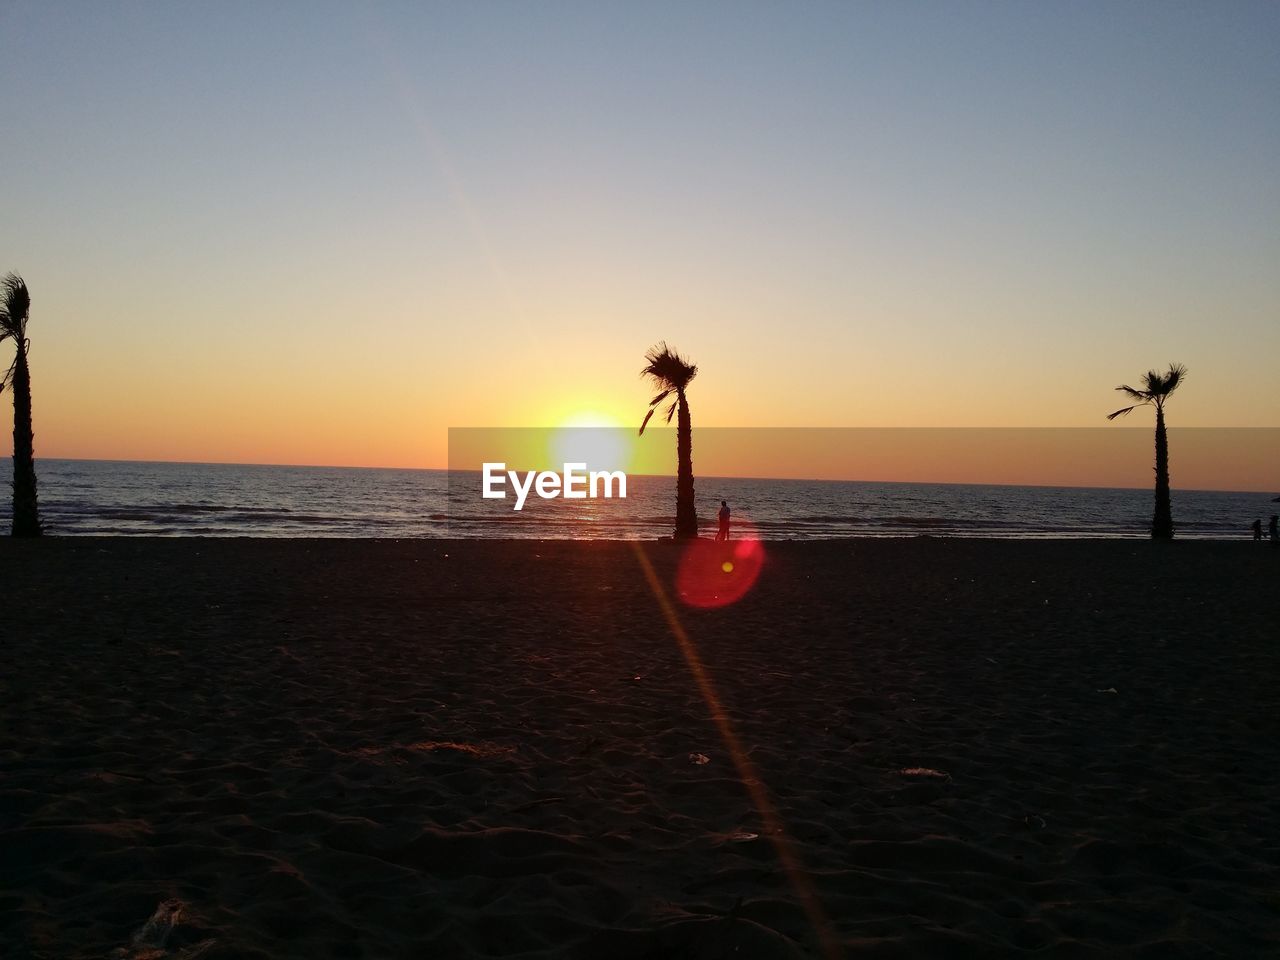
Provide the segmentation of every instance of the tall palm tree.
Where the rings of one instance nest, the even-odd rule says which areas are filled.
[[[1185,365],[1171,363],[1165,375],[1153,369],[1145,375],[1143,389],[1138,389],[1128,385],[1122,385],[1115,388],[1137,402],[1132,405],[1109,414],[1106,419],[1112,420],[1125,415],[1140,406],[1153,405],[1156,409],[1155,449],[1155,505],[1151,531],[1152,538],[1171,539],[1174,535],[1171,513],[1168,445],[1163,406],[1187,375]]]
[[[698,524],[694,502],[694,480],[691,458],[691,420],[686,393],[687,387],[697,374],[697,366],[687,361],[663,342],[645,353],[646,365],[640,374],[651,379],[661,391],[652,399],[639,431],[641,435],[660,404],[674,392],[675,396],[665,414],[666,423],[670,423],[672,416],[678,412],[677,427],[677,446],[678,464],[675,539],[690,539],[698,537]]]
[[[26,336],[26,324],[29,316],[30,298],[27,287],[20,276],[10,272],[0,283],[0,343],[12,337],[16,347],[16,357],[0,382],[0,391],[12,384],[14,411],[13,450],[14,469],[12,531],[14,536],[30,537],[40,535],[34,461],[30,379],[27,355],[29,346]]]

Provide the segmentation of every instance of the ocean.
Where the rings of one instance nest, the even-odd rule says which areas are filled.
[[[672,477],[628,476],[627,499],[573,501],[529,499],[523,511],[512,511],[510,500],[481,500],[479,474],[424,470],[60,460],[37,461],[42,518],[48,533],[56,535],[279,537],[653,539],[671,535],[676,484]],[[753,531],[764,539],[801,539],[921,536],[1020,538],[1122,538],[1147,536],[1153,497],[1152,490],[788,480],[701,477],[696,484],[698,514],[707,536],[713,533],[720,499],[730,502],[737,532]],[[1173,490],[1173,512],[1179,538],[1238,539],[1249,536],[1249,523],[1279,510],[1269,494]],[[0,529],[9,529],[8,497],[0,505]]]

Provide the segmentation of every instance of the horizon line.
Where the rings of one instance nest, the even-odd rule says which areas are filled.
[[[930,480],[883,480],[856,478],[793,477],[701,474],[694,479],[717,480],[744,480],[813,483],[846,483],[953,486],[1006,487],[1076,490],[1149,490],[1151,485],[1131,486],[1105,486],[1082,484],[944,481]],[[479,469],[455,470],[448,467],[418,467],[332,464],[300,464],[224,461],[145,460],[125,458],[45,457],[36,459],[86,463],[123,463],[198,466],[214,466],[354,470],[392,470],[439,473],[480,473]],[[1171,490],[1195,493],[1234,493],[1278,496],[1272,490],[1211,488],[1181,488],[1174,486]],[[641,478],[674,479],[675,474],[648,474],[627,472],[627,475]],[[1279,428],[1256,427],[1252,428],[1230,428],[1270,430]],[[1091,429],[1087,428],[1044,428],[1049,429]],[[1188,429],[1221,429],[1217,428],[1183,428]],[[1012,429],[1041,429],[1037,428],[1007,428]],[[986,429],[982,428],[953,428],[958,429]],[[923,428],[928,429],[954,429],[950,428]]]

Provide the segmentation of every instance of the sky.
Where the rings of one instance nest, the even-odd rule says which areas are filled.
[[[1191,373],[1169,408],[1171,426],[1280,426],[1280,3],[1015,3],[17,3],[0,0],[0,183],[0,271],[18,270],[32,289],[31,347],[37,456],[444,467],[449,427],[639,424],[651,392],[637,375],[649,345],[665,339],[701,366],[690,393],[695,427],[1096,427],[1120,402],[1112,387],[1179,360]],[[1126,424],[1151,427],[1144,410]]]

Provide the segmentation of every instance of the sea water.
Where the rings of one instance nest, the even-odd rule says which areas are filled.
[[[507,503],[480,498],[480,475],[418,470],[65,460],[37,461],[41,517],[48,533],[60,535],[437,538],[655,539],[672,533],[676,485],[673,477],[628,476],[627,499],[534,501],[517,514]],[[1145,537],[1154,504],[1151,490],[698,477],[696,483],[697,511],[706,535],[712,535],[720,499],[730,502],[735,524],[770,540],[898,536],[1030,538]],[[1249,536],[1249,523],[1277,511],[1269,494],[1173,490],[1173,510],[1179,538],[1237,539]],[[9,527],[9,502],[0,497],[0,530]]]

